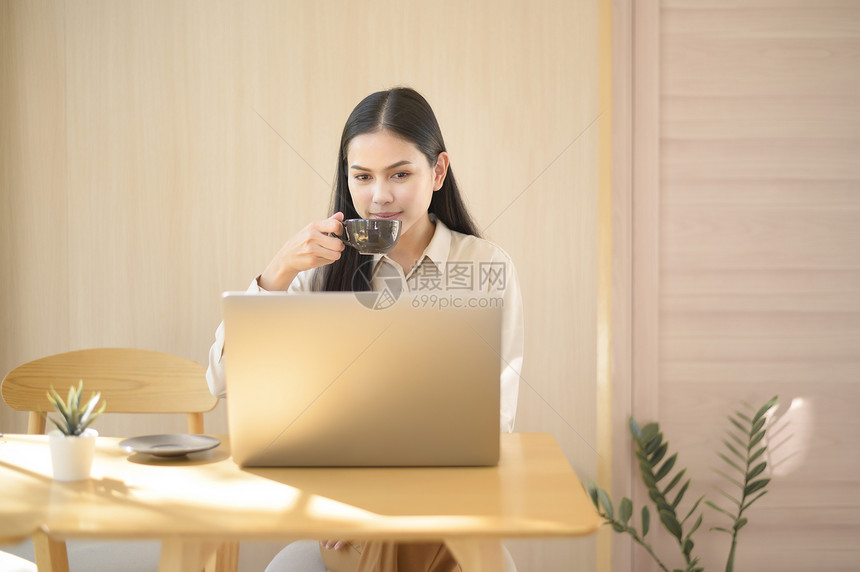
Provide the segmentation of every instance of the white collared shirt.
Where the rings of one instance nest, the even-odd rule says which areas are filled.
[[[421,295],[417,298],[435,304],[466,296],[471,292],[475,295],[500,297],[503,304],[501,342],[502,371],[500,381],[500,429],[504,432],[513,432],[524,346],[524,331],[522,301],[515,268],[508,254],[495,244],[480,238],[450,230],[446,225],[434,218],[436,227],[432,239],[414,267],[406,275],[400,266],[386,255],[374,255],[370,289],[376,292],[395,291]],[[206,375],[210,390],[217,398],[226,397],[226,389],[223,357],[224,331],[223,321],[218,328],[209,355],[209,365]],[[287,292],[311,292],[316,272],[310,270],[299,273],[288,288]],[[258,284],[259,276],[249,287],[248,292],[265,292]]]

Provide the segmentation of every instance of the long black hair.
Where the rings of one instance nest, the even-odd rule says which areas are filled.
[[[344,126],[338,154],[336,179],[330,214],[343,211],[345,219],[360,218],[353,203],[348,187],[347,164],[348,147],[353,138],[359,135],[386,130],[413,143],[426,158],[431,166],[435,165],[440,154],[446,150],[442,134],[433,110],[423,96],[411,88],[400,87],[388,90],[376,92],[363,99],[352,111]],[[316,282],[322,291],[370,291],[370,256],[359,254],[355,249],[347,248],[342,253],[341,258],[332,264],[319,268]],[[433,193],[428,211],[452,230],[465,234],[479,236],[477,228],[465,206],[450,165],[441,188]]]

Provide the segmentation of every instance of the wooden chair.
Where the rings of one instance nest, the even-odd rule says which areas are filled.
[[[216,406],[218,400],[209,392],[205,379],[205,368],[195,362],[170,354],[147,350],[120,348],[97,348],[52,355],[25,363],[8,373],[0,386],[3,400],[12,409],[29,412],[28,434],[45,434],[46,422],[39,411],[52,411],[52,407],[45,394],[52,385],[63,395],[66,388],[82,380],[85,399],[93,392],[100,392],[106,404],[105,413],[174,413],[188,415],[188,433],[203,434],[203,414]],[[34,535],[34,548],[39,571],[68,572],[68,558],[65,542],[53,540],[41,532]],[[238,543],[223,543],[211,568],[218,571],[236,570],[238,566]]]

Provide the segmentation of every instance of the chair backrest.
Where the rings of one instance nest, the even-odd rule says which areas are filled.
[[[69,387],[83,381],[84,400],[93,392],[100,392],[106,404],[106,412],[123,413],[183,413],[188,415],[188,433],[203,433],[203,413],[214,408],[218,401],[209,391],[205,379],[205,368],[198,363],[170,354],[147,350],[120,348],[98,348],[69,352],[40,358],[18,366],[6,375],[0,387],[3,399],[11,409],[30,412],[27,433],[36,434],[45,432],[46,421],[39,411],[51,412],[53,408],[45,395],[52,384],[63,397]]]

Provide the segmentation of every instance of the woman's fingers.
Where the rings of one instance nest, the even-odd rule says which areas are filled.
[[[319,245],[324,248],[331,251],[338,252],[338,253],[342,252],[345,246],[342,240],[336,236],[331,236],[327,234],[318,239]]]
[[[343,241],[331,234],[337,235],[342,234],[342,223],[334,217],[310,224],[284,246],[286,257],[296,261],[296,270],[300,271],[305,270],[328,263],[338,259],[344,247]],[[340,212],[335,215],[343,216]]]
[[[318,230],[325,234],[332,234],[339,235],[343,234],[343,227],[342,223],[344,215],[340,212],[339,212],[326,219],[313,224],[318,228]]]
[[[285,243],[261,275],[260,286],[267,290],[285,290],[298,273],[332,263],[339,259],[345,246],[337,236],[343,233],[343,213],[339,212],[324,220],[312,222]]]

